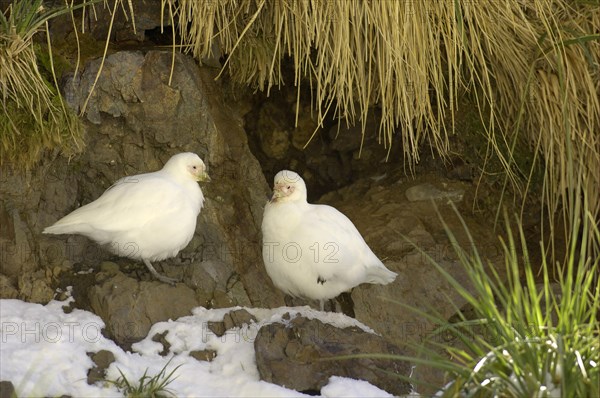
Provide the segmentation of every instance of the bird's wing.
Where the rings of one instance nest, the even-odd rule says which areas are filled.
[[[343,213],[328,205],[310,205],[301,226],[292,234],[309,247],[308,253],[302,253],[310,256],[319,263],[320,276],[325,280],[334,276],[352,279],[353,275],[343,275],[352,272],[362,273],[365,267],[382,263],[370,249],[355,226]]]
[[[75,210],[57,222],[53,226],[60,227],[75,226],[79,224],[89,224],[92,228],[108,231],[122,231],[140,227],[158,217],[164,216],[181,205],[181,187],[161,174],[155,173],[150,173],[135,176],[122,178],[105,191],[99,198],[92,202]]]

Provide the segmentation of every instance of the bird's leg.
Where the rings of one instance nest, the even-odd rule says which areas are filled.
[[[180,280],[177,279],[171,278],[162,275],[158,273],[149,260],[144,259],[143,261],[144,263],[155,278],[165,283],[167,283],[173,285]]]
[[[325,301],[323,300],[319,300],[320,306],[320,311],[323,312],[324,312]]]

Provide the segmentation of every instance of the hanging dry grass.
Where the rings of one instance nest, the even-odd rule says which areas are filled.
[[[449,145],[445,119],[454,122],[458,96],[466,92],[474,96],[490,143],[503,165],[508,183],[517,194],[526,195],[532,170],[522,169],[514,154],[517,146],[528,143],[536,160],[545,167],[544,200],[552,213],[562,204],[565,209],[572,208],[574,195],[585,194],[593,214],[600,214],[599,184],[600,166],[599,140],[600,108],[598,101],[599,17],[597,1],[536,0],[531,1],[459,0],[450,1],[274,0],[163,0],[163,4],[172,8],[179,21],[179,30],[185,44],[197,58],[209,56],[215,44],[228,56],[225,68],[236,81],[267,90],[282,83],[281,62],[286,55],[292,59],[295,69],[294,85],[309,84],[320,122],[327,115],[365,124],[370,107],[377,104],[382,110],[380,142],[388,147],[399,139],[409,166],[418,162],[421,145],[427,141],[443,158],[449,152]],[[573,192],[579,178],[583,181],[583,192]]]
[[[455,76],[454,64],[444,67],[443,55],[439,50],[439,38],[452,39],[442,32],[443,24],[435,30],[423,29],[438,12],[445,20],[454,8],[451,2],[440,2],[438,6],[428,2],[416,8],[412,2],[394,1],[369,2],[361,1],[268,1],[264,0],[218,1],[200,1],[184,0],[176,2],[180,33],[196,57],[208,57],[215,42],[228,56],[227,67],[230,74],[239,82],[253,85],[264,91],[281,84],[281,62],[286,55],[293,59],[296,74],[294,84],[299,87],[307,81],[311,84],[314,104],[321,122],[328,113],[345,119],[353,125],[357,120],[364,124],[370,107],[381,103],[383,117],[380,141],[389,148],[393,139],[396,127],[401,126],[406,133],[399,135],[406,155],[411,164],[419,159],[419,146],[427,129],[431,129],[428,137],[442,155],[448,151],[447,135],[440,121],[448,109],[446,102],[449,88],[457,89]]]
[[[515,6],[514,2],[492,2],[489,7],[479,7],[479,3],[465,3],[465,24],[469,30],[469,41],[464,53],[470,56],[480,95],[480,107],[489,110],[488,138],[503,162],[511,186],[526,195],[533,170],[519,169],[518,162],[513,157],[515,146],[525,141],[530,144],[534,157],[540,161],[544,170],[543,199],[551,216],[561,207],[569,226],[576,215],[572,205],[579,195],[585,195],[590,213],[600,215],[600,115],[599,84],[600,36],[600,17],[595,3],[538,0]]]

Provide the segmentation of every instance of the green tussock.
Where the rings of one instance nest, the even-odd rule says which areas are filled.
[[[572,239],[567,262],[556,266],[556,273],[543,256],[540,274],[537,278],[530,262],[523,231],[520,228],[516,237],[509,232],[503,245],[507,280],[502,280],[486,266],[475,249],[463,250],[450,235],[453,245],[470,277],[476,293],[471,295],[459,285],[454,286],[473,308],[477,316],[475,320],[466,319],[459,311],[460,320],[453,324],[446,324],[445,332],[454,336],[463,344],[459,347],[443,347],[454,360],[455,368],[451,373],[456,378],[443,396],[535,396],[590,397],[599,395],[600,371],[600,349],[598,317],[600,313],[599,259],[593,256],[585,243],[590,235],[600,240],[600,234],[590,214],[573,228],[579,231]],[[554,275],[558,279],[554,289],[551,283]]]
[[[600,239],[600,231],[594,217],[588,211],[586,216],[576,220],[571,229],[573,233],[569,240],[567,257],[564,263],[551,264],[546,255],[542,255],[540,264],[532,264],[523,231],[518,220],[511,222],[505,212],[506,238],[502,240],[503,253],[506,276],[502,277],[477,249],[477,244],[463,220],[463,227],[469,238],[469,247],[460,246],[452,231],[445,225],[447,235],[472,288],[468,290],[431,257],[430,262],[453,287],[472,310],[467,317],[455,303],[457,316],[450,322],[432,308],[427,312],[396,301],[391,302],[406,310],[412,311],[438,326],[424,341],[407,343],[417,354],[413,356],[401,356],[390,354],[362,354],[339,357],[335,359],[368,358],[407,361],[416,366],[441,370],[446,376],[445,381],[436,386],[414,378],[398,377],[413,384],[415,391],[432,388],[442,397],[596,397],[600,395],[600,259],[594,255],[586,242]],[[512,232],[511,224],[517,225],[516,232]]]
[[[567,257],[564,263],[552,264],[544,254],[541,258],[541,264],[532,264],[523,232],[518,220],[512,223],[518,226],[516,235],[511,232],[511,223],[505,213],[506,239],[502,239],[506,276],[502,278],[477,250],[475,241],[463,221],[463,226],[469,237],[471,247],[461,247],[447,226],[446,231],[474,291],[469,291],[432,259],[429,260],[470,306],[474,315],[467,317],[457,308],[458,319],[454,322],[396,303],[425,317],[439,326],[422,345],[414,343],[414,348],[421,354],[416,358],[403,358],[421,366],[433,367],[445,371],[449,382],[444,389],[441,397],[478,397],[499,396],[532,397],[597,397],[600,393],[600,259],[594,255],[586,242],[600,239],[600,231],[594,218],[588,211],[586,216],[576,220],[571,229],[573,233],[569,240]]]
[[[133,398],[139,398],[144,397],[149,398],[174,397],[175,395],[167,388],[170,383],[178,377],[174,376],[176,372],[182,365],[177,366],[167,373],[167,368],[171,361],[170,359],[165,366],[161,369],[159,373],[153,376],[148,375],[148,371],[147,369],[137,382],[130,381],[124,373],[119,368],[120,377],[115,381],[106,381],[109,383],[117,387],[126,397]]]
[[[2,166],[9,166],[16,169],[29,168],[35,164],[46,150],[60,150],[67,155],[78,153],[83,147],[83,128],[77,115],[70,111],[59,110],[61,106],[61,99],[56,96],[51,100],[51,107],[42,112],[46,116],[37,121],[27,109],[18,107],[11,103],[7,104],[0,116],[0,157]]]
[[[49,9],[44,8],[42,0],[35,1],[16,1],[11,4],[4,14],[0,14],[0,109],[0,165],[9,165],[16,169],[29,168],[38,161],[44,150],[60,149],[68,154],[81,150],[83,145],[82,137],[83,129],[79,119],[67,108],[57,90],[50,46],[45,49],[50,81],[39,64],[33,37],[47,30],[47,22],[56,16],[68,12],[69,8]]]

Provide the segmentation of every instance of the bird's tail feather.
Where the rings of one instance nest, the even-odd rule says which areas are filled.
[[[43,231],[44,234],[81,234],[85,235],[96,228],[92,227],[97,224],[97,221],[102,219],[107,214],[94,215],[93,201],[92,203],[79,208],[68,214],[60,219],[52,225],[47,227]]]
[[[45,228],[43,231],[44,234],[73,234],[80,233],[80,229],[78,224],[70,224],[56,225],[56,224]]]
[[[390,271],[386,267],[382,265],[383,266],[373,267],[369,269],[368,279],[368,283],[377,284],[382,284],[384,285],[393,282],[397,276],[397,273]]]
[[[71,213],[59,220],[54,224],[45,228],[43,231],[44,234],[80,234],[82,235],[97,234],[101,232],[95,225],[96,224],[88,220],[84,219],[78,214]]]

